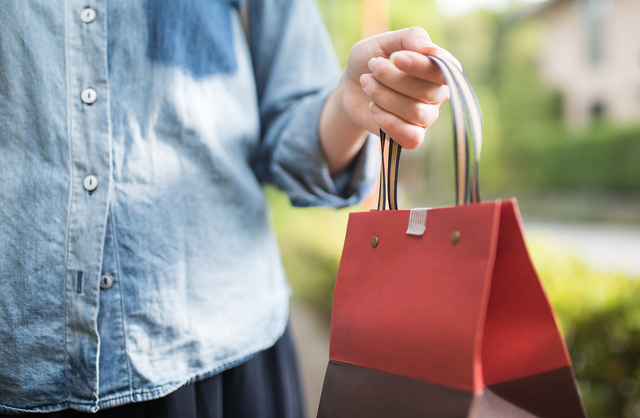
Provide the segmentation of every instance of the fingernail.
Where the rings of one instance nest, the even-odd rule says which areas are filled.
[[[364,89],[370,82],[373,77],[371,74],[363,74],[360,78],[360,82]]]
[[[375,65],[379,59],[378,57],[373,57],[375,58],[370,59],[368,63],[368,66],[369,70],[373,71],[373,69],[375,66]]]
[[[435,44],[431,43],[428,43],[423,46],[423,50],[426,55],[432,55],[437,56],[440,54],[441,48]]]
[[[419,44],[420,48],[426,49],[427,48],[431,48],[440,49],[440,47],[434,43],[429,41],[424,41]]]
[[[381,109],[380,107],[374,104],[374,102],[370,102],[369,104],[369,108],[373,115],[380,113]]]
[[[400,68],[400,66],[407,68],[412,62],[412,60],[408,55],[398,52],[394,52],[391,56],[390,58],[392,62],[396,67]]]

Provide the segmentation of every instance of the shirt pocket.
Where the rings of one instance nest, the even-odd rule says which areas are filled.
[[[214,74],[225,74],[234,73],[237,69],[237,62],[234,51],[233,33],[231,20],[234,16],[233,8],[239,8],[240,0],[145,0],[148,29],[148,55],[151,61],[163,65],[180,67],[195,78],[201,78]]]

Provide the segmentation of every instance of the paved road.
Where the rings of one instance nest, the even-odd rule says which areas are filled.
[[[556,223],[548,222],[526,222],[525,224],[526,233],[531,236],[544,236],[549,242],[560,250],[573,252],[591,267],[601,270],[615,272],[623,272],[640,279],[640,226],[627,226],[599,224]]]
[[[329,356],[329,319],[319,314],[303,304],[292,298],[291,305],[291,315],[290,320],[291,330],[297,350],[300,369],[304,386],[307,414],[306,418],[315,418],[317,414],[321,391]]]

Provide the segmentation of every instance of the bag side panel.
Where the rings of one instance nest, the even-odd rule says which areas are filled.
[[[571,365],[563,339],[558,329],[553,312],[529,256],[523,237],[518,210],[515,201],[503,201],[502,205],[497,252],[484,332],[482,358],[485,384],[489,386],[497,383],[534,375]]]

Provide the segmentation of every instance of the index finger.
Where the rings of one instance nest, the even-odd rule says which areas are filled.
[[[391,61],[397,68],[406,73],[420,79],[439,84],[446,84],[446,81],[440,69],[436,63],[425,55],[410,51],[399,51],[393,53],[390,58]],[[450,60],[461,69],[460,63],[446,50],[440,49],[437,55]]]

